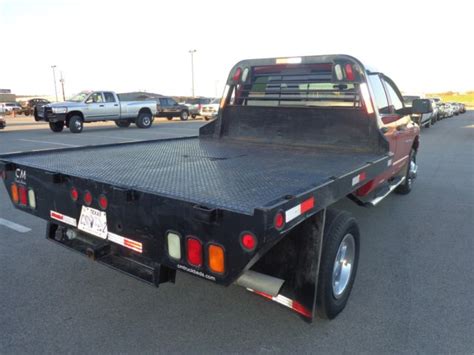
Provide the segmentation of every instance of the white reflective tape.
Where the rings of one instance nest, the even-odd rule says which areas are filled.
[[[142,243],[126,238],[110,232],[108,232],[108,240],[125,247],[138,252],[142,253],[143,250]]]
[[[75,218],[70,217],[55,211],[50,210],[50,217],[55,220],[71,225],[75,227],[77,226],[77,222]]]
[[[352,182],[352,186],[353,186],[359,183],[360,181],[360,175],[357,175],[353,177]]]
[[[387,166],[391,166],[392,164],[392,159],[389,159],[387,162]]]
[[[293,220],[299,216],[301,215],[301,206],[299,205],[296,206],[290,209],[285,212],[285,219],[286,223],[287,223]]]

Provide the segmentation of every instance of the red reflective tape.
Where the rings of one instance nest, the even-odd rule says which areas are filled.
[[[314,208],[315,202],[314,196],[302,202],[300,206],[300,213],[302,214]]]
[[[56,219],[63,220],[63,215],[53,212],[51,212],[51,217]]]
[[[363,172],[359,174],[359,178],[361,182],[362,181],[366,179],[366,174],[367,173]]]
[[[292,305],[292,309],[298,313],[306,317],[311,318],[312,316],[312,315],[311,311],[298,302],[294,300],[293,299]]]
[[[273,297],[271,295],[260,291],[253,290],[251,291],[259,295],[268,299],[273,300]]]
[[[142,251],[142,244],[138,242],[127,239],[124,239],[124,246],[136,251],[137,251],[141,253]]]

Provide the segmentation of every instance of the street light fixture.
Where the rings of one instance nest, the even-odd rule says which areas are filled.
[[[56,102],[58,102],[58,97],[56,81],[55,70],[56,66],[57,67],[56,65],[52,65],[51,67],[53,72],[53,76],[55,92]]]
[[[191,49],[193,50],[189,50],[189,52],[191,55],[191,67],[192,85],[192,97],[195,97],[194,80],[194,52],[195,54],[197,50],[195,49]]]

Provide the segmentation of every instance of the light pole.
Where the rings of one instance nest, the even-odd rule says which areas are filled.
[[[62,87],[62,91],[63,101],[67,101],[65,99],[64,81],[63,74],[61,70],[60,75],[60,82]]]
[[[56,102],[58,102],[58,98],[57,89],[56,80],[55,71],[56,65],[52,65],[51,67],[53,72],[53,76],[55,92]]]
[[[194,49],[193,50],[189,50],[189,52],[191,55],[191,67],[192,85],[192,97],[195,97],[194,80],[194,53],[198,50]]]

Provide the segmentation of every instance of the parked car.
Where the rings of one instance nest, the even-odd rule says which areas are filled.
[[[47,100],[42,98],[35,98],[27,100],[21,103],[20,102],[21,108],[21,113],[25,115],[25,116],[29,116],[30,114],[34,114],[34,110],[36,106],[37,106],[41,107],[50,103],[51,102]]]
[[[433,99],[429,99],[430,104],[431,108],[431,112],[422,114],[412,114],[411,117],[413,121],[417,123],[420,127],[424,126],[429,128],[433,124],[437,121],[437,115],[438,111],[435,103]],[[403,96],[404,103],[406,107],[412,107],[412,102],[416,99],[421,99],[421,96],[408,95]]]
[[[196,118],[200,113],[203,105],[209,104],[212,100],[211,98],[207,98],[201,97],[199,98],[195,98],[187,100],[184,104],[188,107],[189,113],[190,114],[192,118]]]
[[[454,114],[454,110],[453,105],[449,103],[445,103],[444,106],[444,108],[446,113],[446,117],[452,117]]]
[[[6,103],[1,103],[0,106],[3,110],[5,114],[9,114],[14,113],[12,112],[19,113],[21,110],[21,105],[15,102],[8,102]]]
[[[156,116],[159,117],[165,117],[169,120],[171,120],[175,117],[179,117],[180,119],[184,121],[188,120],[190,113],[188,106],[184,104],[180,104],[171,97],[161,97],[157,99],[158,104]]]
[[[460,107],[460,113],[464,113],[466,112],[466,108],[464,103],[459,103]]]
[[[64,102],[54,103],[48,104],[41,107],[37,106],[34,111],[35,121],[43,120],[49,122],[50,129],[54,132],[61,132],[65,126],[69,128],[72,133],[82,133],[84,123],[100,121],[114,121],[117,126],[121,128],[129,127],[131,123],[135,123],[139,128],[148,128],[152,126],[153,118],[157,111],[157,105],[155,100],[127,101],[121,101],[115,92],[111,91],[83,91]]]
[[[437,104],[438,110],[438,119],[440,120],[445,118],[448,117],[447,108],[446,104],[442,102],[440,102]]]
[[[455,115],[459,115],[461,109],[459,104],[455,102],[452,102],[450,103],[453,108],[453,114]]]
[[[206,121],[213,119],[217,117],[219,109],[220,99],[217,98],[212,100],[209,104],[203,105],[200,111],[200,115],[203,116]]]
[[[0,157],[0,171],[4,172],[3,182],[13,205],[19,210],[46,220],[46,238],[156,287],[165,282],[175,282],[177,273],[183,272],[209,283],[225,286],[237,285],[286,307],[311,322],[317,314],[328,319],[336,317],[345,307],[355,280],[359,258],[361,231],[355,218],[348,212],[338,209],[335,204],[347,197],[361,206],[375,206],[392,192],[407,194],[414,188],[417,172],[420,127],[410,119],[410,113],[426,113],[432,109],[429,100],[414,100],[411,108],[405,107],[399,89],[387,75],[367,70],[358,59],[345,55],[323,55],[294,58],[271,58],[240,61],[230,70],[217,119],[200,128],[199,137],[176,138],[11,154]],[[403,221],[382,228],[398,228],[401,233],[416,233],[411,215]],[[400,199],[394,199],[389,206],[391,210],[406,208]],[[217,317],[209,311],[205,318]],[[60,298],[60,294],[52,294],[51,298]],[[59,262],[52,254],[51,262]],[[23,241],[31,244],[31,237]],[[375,217],[370,223],[379,223]]]

